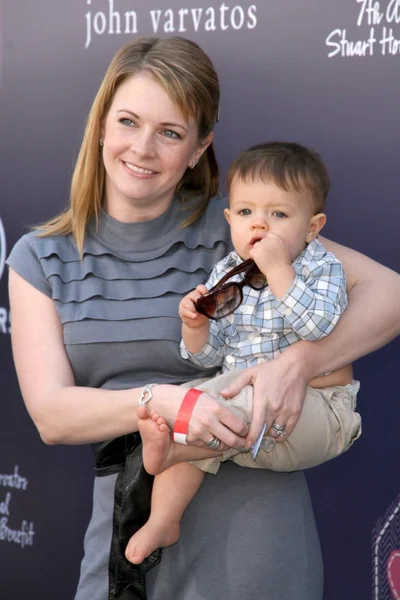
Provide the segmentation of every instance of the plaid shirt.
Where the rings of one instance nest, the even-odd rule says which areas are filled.
[[[345,275],[341,264],[333,254],[328,252],[316,238],[305,249],[292,263],[296,274],[293,284],[282,299],[277,300],[268,287],[260,291],[254,290],[248,286],[243,287],[243,302],[234,313],[217,321],[210,320],[210,330],[208,339],[201,352],[194,354],[189,353],[182,339],[181,346],[181,356],[198,365],[207,368],[222,366],[223,372],[239,368],[247,368],[274,358],[282,352],[285,348],[301,339],[315,341],[327,335],[332,331],[346,307],[347,303]],[[229,270],[243,262],[236,252],[232,252],[216,264],[206,284],[208,289],[214,286]],[[242,275],[233,276],[232,281],[241,281]]]

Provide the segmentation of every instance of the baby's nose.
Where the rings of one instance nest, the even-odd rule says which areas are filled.
[[[268,224],[266,219],[264,217],[260,216],[256,216],[253,221],[252,224],[253,229],[262,229],[264,230],[268,228]]]

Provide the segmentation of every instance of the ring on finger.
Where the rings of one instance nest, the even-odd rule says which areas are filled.
[[[271,427],[275,432],[278,436],[284,436],[285,434],[285,427],[284,425],[280,425],[274,422]]]
[[[215,436],[213,436],[206,444],[207,447],[213,450],[218,450],[221,444],[221,440]]]
[[[286,433],[285,431],[277,431],[273,428],[272,428],[274,433],[276,437],[283,437],[287,434]]]
[[[277,432],[281,431],[285,431],[285,425],[281,425],[277,423],[274,421],[272,425],[272,428]]]

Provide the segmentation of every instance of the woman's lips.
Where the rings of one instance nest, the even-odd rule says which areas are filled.
[[[135,174],[145,176],[149,176],[156,175],[158,171],[156,171],[130,163],[125,161],[123,161],[124,165],[126,166],[128,170]]]

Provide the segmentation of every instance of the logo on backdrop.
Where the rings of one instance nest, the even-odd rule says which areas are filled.
[[[0,542],[4,542],[13,543],[23,548],[33,545],[35,532],[34,527],[34,523],[23,519],[17,529],[9,527],[9,518],[11,515],[11,502],[14,493],[18,494],[26,492],[28,488],[28,479],[19,474],[19,466],[15,464],[13,473],[0,474]],[[4,496],[2,488],[5,488]]]
[[[373,600],[387,600],[400,599],[400,494],[397,499],[391,504],[384,517],[380,517],[377,521],[373,530],[373,571],[372,575],[373,587]]]
[[[257,24],[257,6],[253,4],[244,8],[239,5],[231,7],[223,2],[218,7],[198,8],[184,8],[150,9],[146,14],[139,14],[134,10],[125,11],[121,9],[122,0],[86,0],[86,4],[90,8],[85,15],[86,23],[86,33],[85,50],[89,47],[94,36],[131,34],[141,34],[141,31],[152,31],[153,35],[168,34],[180,35],[186,33],[190,34],[200,31],[208,32],[246,29],[250,30],[255,28]],[[96,8],[106,8],[106,10],[96,10]]]
[[[6,239],[5,232],[1,218],[0,219],[0,283],[2,278],[5,267],[6,255]],[[7,334],[11,333],[10,318],[10,313],[8,309],[0,306],[0,334]]]
[[[400,0],[386,0],[382,2],[375,0],[355,0],[358,12],[356,23],[357,27],[364,28],[365,34],[363,39],[349,40],[346,29],[335,29],[327,36],[325,43],[329,49],[328,57],[368,57],[376,55],[387,56],[397,55],[400,59]]]

